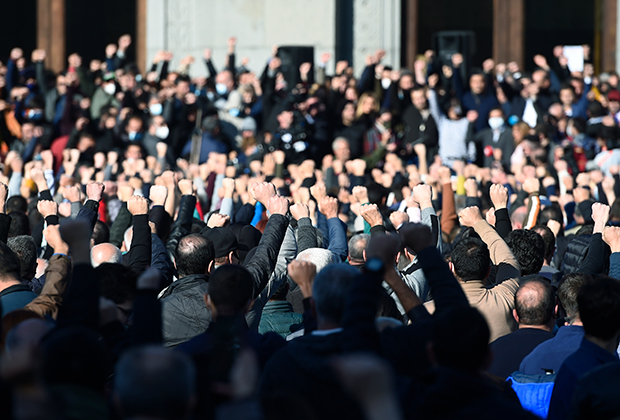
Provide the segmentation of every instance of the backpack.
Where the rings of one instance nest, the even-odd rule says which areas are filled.
[[[556,375],[554,374],[528,375],[517,371],[511,374],[507,379],[512,388],[516,393],[523,408],[544,419],[548,417],[548,412]]]

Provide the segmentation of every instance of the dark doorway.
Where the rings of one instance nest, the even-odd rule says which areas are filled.
[[[6,63],[12,48],[18,47],[22,49],[28,62],[30,61],[30,54],[32,50],[36,49],[37,35],[37,13],[36,0],[4,1],[2,7],[2,14],[4,18],[0,27],[0,60]]]
[[[418,27],[417,31],[418,41],[417,54],[423,54],[427,49],[431,49],[433,45],[432,41],[434,33],[441,31],[473,31],[476,37],[475,52],[472,57],[471,65],[479,67],[485,59],[492,57],[493,19],[493,0],[418,0]]]
[[[525,21],[525,64],[526,70],[532,70],[534,65],[532,60],[534,55],[540,54],[550,58],[554,45],[578,45],[589,44],[593,48],[595,28],[595,1],[573,0],[526,0]]]
[[[87,1],[81,0],[66,0],[66,49],[67,55],[77,51],[86,61],[93,59],[105,59],[105,46],[110,43],[117,43],[120,36],[124,34],[131,34],[133,42],[128,51],[128,62],[135,62],[136,22],[136,0],[91,0]]]

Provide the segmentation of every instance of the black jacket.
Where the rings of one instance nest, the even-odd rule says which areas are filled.
[[[208,293],[208,277],[204,275],[190,275],[179,279],[171,284],[161,297],[162,307],[162,326],[164,346],[169,347],[174,347],[204,332],[212,320],[210,312],[207,308],[203,296]]]
[[[412,144],[423,143],[427,149],[427,161],[432,162],[433,158],[438,152],[438,133],[436,123],[430,112],[426,120],[424,119],[420,112],[415,106],[411,105],[404,112],[402,117],[405,125],[405,144]]]

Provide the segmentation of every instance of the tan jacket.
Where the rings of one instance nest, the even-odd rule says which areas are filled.
[[[472,280],[465,282],[459,282],[471,306],[477,308],[486,319],[490,329],[490,342],[510,333],[517,329],[517,324],[512,315],[514,304],[515,295],[519,285],[520,268],[516,259],[505,242],[494,229],[485,221],[480,221],[473,227],[488,246],[491,260],[494,266],[490,278],[486,280]],[[425,302],[425,306],[430,313],[434,312],[434,302]]]
[[[26,305],[24,309],[30,310],[42,316],[49,315],[56,320],[59,307],[62,303],[64,293],[71,278],[72,266],[69,257],[57,254],[50,258],[48,266],[45,271],[46,280],[41,292],[33,301]]]

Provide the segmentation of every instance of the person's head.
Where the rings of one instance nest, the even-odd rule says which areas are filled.
[[[520,206],[513,211],[510,217],[512,228],[514,230],[522,229],[527,215],[527,206]]]
[[[17,280],[18,282],[21,278],[21,268],[19,259],[17,255],[9,248],[7,244],[0,242],[0,282],[7,281],[12,281]]]
[[[428,108],[428,103],[426,95],[426,89],[422,87],[414,88],[411,92],[411,99],[414,106],[419,110],[424,110]]]
[[[334,158],[340,160],[341,162],[345,162],[349,160],[351,154],[350,150],[349,141],[344,137],[337,137],[332,144],[332,149],[334,154]]]
[[[344,309],[346,296],[352,284],[360,274],[358,270],[346,264],[332,264],[317,272],[313,285],[313,296],[318,323],[320,329],[336,328],[340,326]]]
[[[618,339],[620,335],[620,281],[616,279],[608,277],[598,277],[582,286],[577,295],[577,300],[579,313],[584,329],[586,335],[603,341],[615,341],[614,351],[618,344]]]
[[[9,238],[7,242],[8,247],[16,254],[19,259],[21,270],[20,280],[31,280],[35,277],[37,265],[37,247],[33,238],[28,235],[22,235]]]
[[[191,360],[185,353],[156,346],[133,347],[123,353],[115,368],[112,396],[114,404],[122,418],[153,418],[169,420],[184,419],[189,418],[193,409],[196,377],[195,367]]]
[[[141,117],[135,115],[130,117],[126,125],[125,129],[129,137],[129,140],[139,140],[139,133],[141,133],[143,129],[143,121]]]
[[[151,118],[151,121],[149,127],[149,133],[157,138],[161,140],[165,140],[168,138],[170,131],[168,126],[165,121],[164,116],[158,115]]]
[[[355,106],[352,102],[348,102],[342,107],[341,117],[343,124],[348,125],[349,125],[355,120],[356,112]]]
[[[215,269],[210,276],[208,293],[205,297],[207,306],[210,310],[213,317],[220,315],[244,315],[250,307],[254,294],[254,282],[251,275],[247,269],[238,265],[226,264]]]
[[[532,79],[533,83],[537,84],[540,90],[541,89],[548,89],[550,85],[550,81],[548,73],[544,70],[542,69],[536,69],[532,74]]]
[[[482,315],[476,308],[465,306],[451,307],[439,314],[435,315],[431,341],[427,348],[431,361],[434,365],[456,369],[475,374],[485,369],[490,362],[490,356],[488,346],[490,331],[486,321]],[[455,346],[458,341],[459,345]]]
[[[293,124],[294,120],[294,115],[293,111],[289,110],[283,110],[277,115],[277,119],[280,128],[286,130],[290,128]]]
[[[316,267],[316,272],[317,274],[326,267],[336,262],[331,251],[323,248],[308,248],[297,255],[296,259],[300,261],[305,261],[313,263]]]
[[[213,243],[214,249],[214,268],[226,264],[238,264],[240,263],[238,251],[239,245],[237,238],[232,230],[228,227],[216,227],[210,229],[203,233],[206,238]]]
[[[540,211],[539,218],[538,222],[542,225],[547,225],[549,220],[554,220],[558,222],[563,227],[563,215],[561,210],[559,206],[556,205],[546,206],[546,207]]]
[[[450,102],[447,113],[447,115],[450,120],[459,120],[463,118],[464,114],[463,109],[459,101],[455,99]]]
[[[37,348],[42,338],[54,328],[53,323],[36,317],[32,317],[22,321],[7,332],[4,342],[4,353],[7,355],[14,353],[16,354],[27,349]]]
[[[362,233],[352,236],[348,243],[349,255],[349,261],[351,265],[362,265],[365,259],[364,256],[364,252],[368,244],[371,235]]]
[[[555,319],[556,307],[555,295],[553,288],[548,280],[539,276],[532,276],[522,282],[515,296],[515,308],[513,311],[513,315],[520,327],[542,327],[550,331],[553,329]]]
[[[504,124],[504,113],[502,109],[498,107],[499,108],[493,108],[489,113],[489,117],[488,122],[489,126],[493,129],[500,129]]]
[[[100,277],[101,281],[101,296],[110,300],[117,304],[126,304],[132,302],[136,293],[137,275],[130,267],[124,265],[119,262],[104,262],[95,268]]]
[[[56,79],[56,87],[57,91],[60,96],[65,95],[67,91],[67,84],[68,84],[65,76],[63,75],[58,75]]]
[[[609,112],[613,115],[614,115],[619,112],[620,112],[620,91],[614,89],[609,91],[607,95],[608,107]]]
[[[30,221],[28,217],[25,212],[18,210],[14,210],[7,214],[11,219],[8,235],[9,238],[24,235],[30,235]]]
[[[96,245],[104,243],[109,242],[110,234],[110,230],[107,224],[100,220],[97,220],[95,224],[91,238],[91,248]]]
[[[480,73],[475,73],[470,76],[469,83],[470,88],[471,92],[477,95],[479,95],[483,93],[485,89],[485,79],[484,74]]]
[[[217,74],[216,79],[216,89],[219,95],[223,95],[230,92],[234,89],[234,79],[232,73],[228,70],[224,70]]]
[[[487,245],[479,238],[470,237],[460,239],[455,245],[451,253],[451,268],[458,280],[464,282],[472,280],[485,280],[489,273],[491,260]]]
[[[213,242],[199,234],[190,234],[180,239],[175,252],[175,264],[179,278],[191,275],[204,275],[209,273],[212,269],[215,252]]]
[[[124,155],[126,159],[135,161],[140,159],[144,156],[142,146],[138,143],[131,143],[127,145],[127,148]]]
[[[551,229],[545,225],[537,225],[532,229],[541,236],[545,245],[544,264],[549,265],[554,255],[556,247],[555,243],[556,239]]]
[[[563,85],[560,90],[559,95],[560,102],[561,102],[563,106],[570,106],[574,103],[576,95],[575,94],[575,90],[572,85]]]
[[[528,124],[522,121],[520,121],[513,125],[512,130],[512,132],[515,144],[516,145],[520,144],[525,138],[529,133],[530,128]]]
[[[114,245],[110,243],[102,243],[92,247],[91,252],[91,260],[92,266],[96,268],[100,265],[104,263],[121,263],[122,259],[122,254],[120,250]]]
[[[593,277],[588,274],[574,272],[564,276],[561,281],[558,288],[558,299],[566,315],[567,321],[570,325],[577,324],[581,324],[581,320],[577,300],[577,296],[581,288],[587,283],[593,281]]]
[[[580,117],[576,117],[568,120],[566,130],[566,134],[571,137],[574,137],[580,134],[585,133],[586,129],[586,123],[584,119]]]
[[[9,214],[14,211],[20,211],[27,214],[28,208],[28,201],[23,196],[19,195],[14,195],[7,199],[5,207],[6,214]]]
[[[366,93],[362,94],[359,100],[356,112],[356,117],[358,118],[363,115],[368,115],[374,112],[379,112],[379,104],[374,94],[366,92]]]
[[[521,268],[521,276],[539,273],[544,262],[545,250],[546,250],[544,241],[540,234],[533,230],[518,229],[512,231],[506,239],[506,243],[510,248]]]
[[[414,86],[414,81],[413,76],[411,73],[407,72],[403,74],[402,75],[399,80],[399,88],[405,91],[411,90]]]

